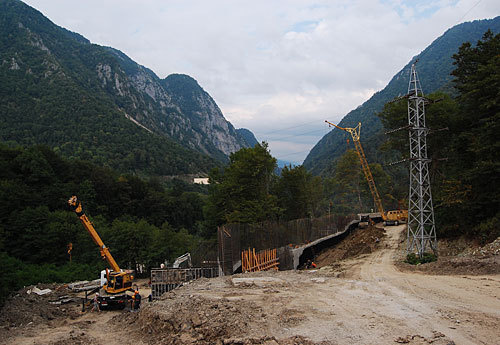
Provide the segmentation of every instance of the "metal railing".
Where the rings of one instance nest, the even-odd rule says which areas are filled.
[[[151,295],[153,299],[157,299],[163,294],[172,290],[187,282],[202,278],[211,278],[219,276],[219,269],[213,267],[209,268],[185,268],[187,269],[178,268],[151,269]]]

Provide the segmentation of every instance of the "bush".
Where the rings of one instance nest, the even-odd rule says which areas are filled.
[[[493,241],[500,236],[500,229],[499,222],[500,214],[497,214],[496,216],[488,219],[482,222],[475,227],[474,230],[482,245]]]
[[[431,253],[424,253],[421,259],[417,254],[413,253],[409,253],[411,254],[408,254],[405,262],[406,262],[413,265],[417,265],[432,262],[437,261],[437,257],[435,254]]]

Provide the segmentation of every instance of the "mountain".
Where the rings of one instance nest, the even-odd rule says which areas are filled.
[[[244,128],[241,128],[236,130],[239,136],[245,141],[249,148],[250,147],[254,147],[257,143],[258,145],[258,141],[255,137],[253,133],[249,130]]]
[[[248,145],[225,118],[214,100],[190,76],[175,74],[162,79],[150,70],[136,63],[118,50],[93,44],[79,34],[71,32],[54,24],[39,12],[17,0],[0,0],[0,140],[15,145],[45,144],[67,157],[81,158],[112,167],[124,172],[165,175],[204,172],[226,160],[230,153]]]
[[[413,62],[418,58],[417,71],[425,94],[441,90],[451,90],[450,83],[452,79],[450,74],[454,67],[452,63],[452,55],[457,53],[459,46],[468,41],[474,44],[481,39],[484,33],[489,29],[496,33],[500,32],[500,17],[488,20],[481,20],[459,24],[448,30],[418,55],[411,59],[409,63],[395,75],[384,89],[374,94],[369,100],[350,112],[338,124],[343,127],[355,127],[358,122],[362,122],[361,135],[361,140],[369,161],[384,161],[377,150],[384,137],[382,125],[377,115],[382,109],[385,103],[401,95],[405,95],[407,91],[410,67]],[[334,163],[346,150],[346,132],[339,130],[332,130],[321,139],[312,149],[303,163],[306,168],[314,174],[328,174],[331,170]]]

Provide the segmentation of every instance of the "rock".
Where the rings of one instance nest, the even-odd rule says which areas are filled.
[[[193,315],[191,320],[194,327],[198,327],[202,325],[202,322],[198,314],[194,314],[196,315]]]

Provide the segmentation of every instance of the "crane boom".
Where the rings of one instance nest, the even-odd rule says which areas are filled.
[[[364,151],[360,142],[360,136],[361,122],[356,127],[352,128],[344,128],[336,125],[326,120],[325,122],[337,128],[345,131],[351,134],[357,153],[361,163],[362,169],[369,186],[372,195],[374,199],[375,205],[378,211],[381,215],[384,221],[386,220],[386,215],[382,203],[380,196],[376,187],[376,185],[365,155]]]
[[[105,245],[90,221],[83,211],[81,203],[76,196],[72,196],[68,201],[68,203],[73,211],[75,212],[86,230],[87,230],[94,242],[99,248],[101,257],[107,261],[113,271],[117,273],[121,271],[117,263],[114,259],[109,250]]]

